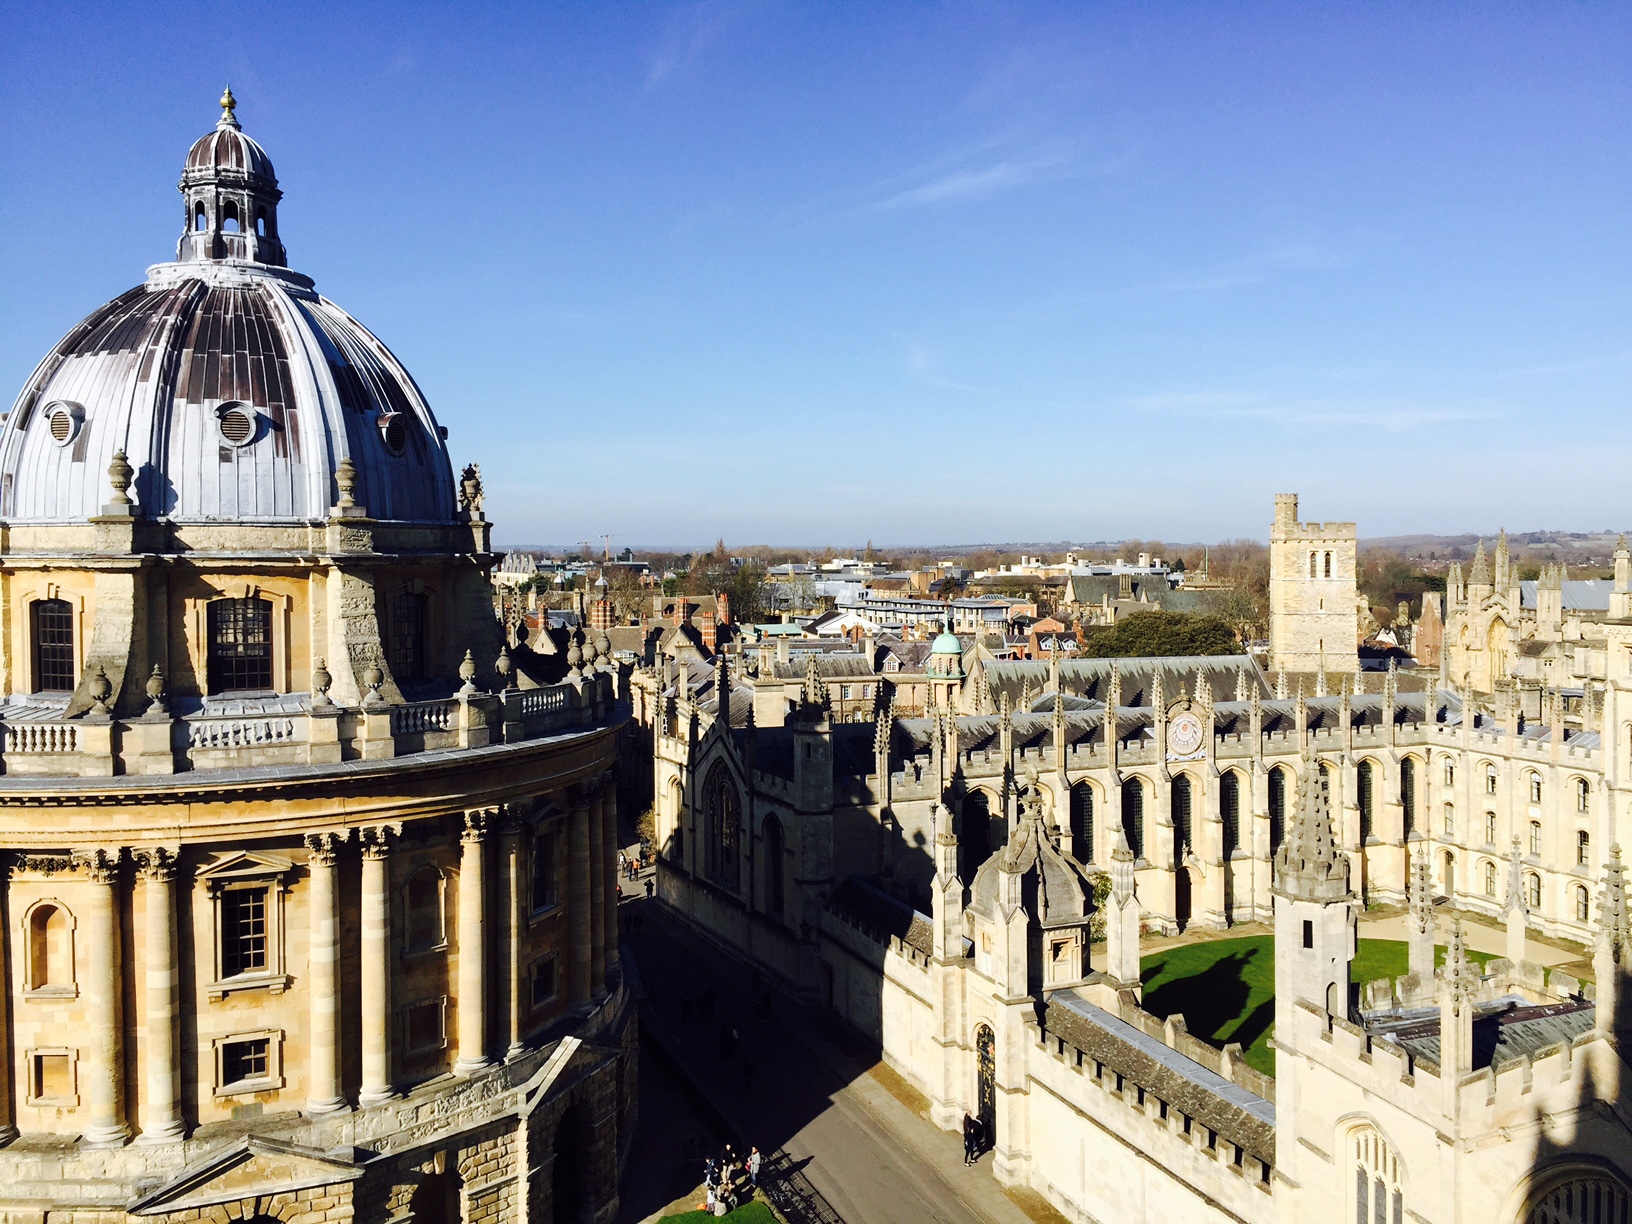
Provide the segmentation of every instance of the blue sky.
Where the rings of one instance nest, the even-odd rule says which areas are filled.
[[[1624,489],[1632,438],[1632,8],[1604,4],[810,4],[742,2],[669,5],[5,5],[0,11],[0,374],[11,393],[64,330],[175,249],[179,164],[230,77],[244,127],[272,154],[285,194],[280,226],[293,264],[394,347],[450,429],[454,461],[481,461],[500,542],[730,543],[913,543],[1138,537],[1203,540],[1266,535],[1273,491],[1299,490],[1308,517],[1359,520],[1361,533],[1632,526]]]

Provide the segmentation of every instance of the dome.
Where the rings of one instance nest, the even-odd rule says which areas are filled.
[[[961,658],[963,647],[959,639],[950,629],[946,629],[934,640],[931,650],[932,655],[957,655]]]
[[[457,516],[456,488],[441,429],[412,378],[386,346],[344,310],[314,291],[312,280],[285,269],[275,221],[279,192],[265,151],[238,129],[229,91],[218,127],[192,146],[182,184],[188,219],[175,262],[150,267],[146,281],[88,315],[38,364],[0,428],[0,518],[13,522],[72,523],[98,516],[109,499],[108,467],[121,450],[134,470],[135,514],[177,521],[283,523],[325,519],[338,498],[334,471],[348,458],[358,473],[353,496],[373,519],[447,523]]]

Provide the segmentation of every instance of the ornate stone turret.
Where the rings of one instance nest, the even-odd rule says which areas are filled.
[[[1419,843],[1417,853],[1412,857],[1408,888],[1409,909],[1408,930],[1408,970],[1424,984],[1430,981],[1434,972],[1435,923],[1434,919],[1430,865],[1425,843]]]
[[[1513,836],[1511,846],[1508,885],[1502,916],[1506,929],[1506,957],[1516,966],[1526,960],[1526,932],[1528,916],[1528,909],[1524,893],[1524,883],[1520,837]]]
[[[1598,900],[1598,926],[1593,959],[1597,990],[1596,1028],[1600,1033],[1615,1034],[1624,1056],[1632,1047],[1632,1008],[1626,1007],[1628,978],[1632,975],[1632,916],[1628,912],[1624,870],[1619,843],[1611,845],[1609,861],[1605,865]]]
[[[1307,747],[1299,780],[1297,810],[1274,862],[1274,894],[1276,941],[1276,1019],[1290,1030],[1291,1010],[1299,999],[1308,1000],[1339,1016],[1348,1014],[1349,964],[1355,950],[1355,899],[1349,885],[1349,862],[1333,835],[1328,784]]]
[[[198,140],[189,151],[180,187],[186,201],[184,232],[177,245],[177,261],[233,260],[285,267],[286,255],[278,236],[277,209],[281,196],[271,161],[259,144],[244,134],[235,116],[236,101],[229,87],[220,98],[222,113],[215,129]]]
[[[1506,592],[1510,582],[1511,575],[1510,558],[1508,538],[1504,527],[1499,532],[1495,553],[1493,583],[1494,589],[1499,592]]]
[[[1468,596],[1476,604],[1481,602],[1490,595],[1492,585],[1490,571],[1482,538],[1477,545],[1468,580]]]
[[[1120,988],[1141,991],[1140,954],[1140,905],[1136,894],[1135,859],[1120,822],[1116,826],[1111,870],[1112,886],[1105,918],[1106,958],[1105,974]]]
[[[1473,1070],[1473,1025],[1475,1009],[1474,999],[1480,980],[1479,972],[1467,958],[1460,918],[1453,923],[1446,960],[1439,981],[1440,1007],[1440,1077],[1447,1114],[1455,1115],[1459,1093],[1460,1078]]]

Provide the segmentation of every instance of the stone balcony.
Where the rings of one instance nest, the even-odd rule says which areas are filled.
[[[307,693],[210,696],[128,720],[94,712],[67,718],[65,697],[13,697],[0,707],[0,772],[13,777],[102,777],[327,765],[354,760],[377,761],[427,752],[481,748],[557,735],[598,724],[609,714],[616,698],[614,673],[595,671],[577,680],[533,688],[480,693],[469,686],[441,697],[392,703],[375,694],[358,706],[345,707]]]

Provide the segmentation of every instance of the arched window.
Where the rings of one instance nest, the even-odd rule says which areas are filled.
[[[781,823],[774,817],[767,817],[764,823],[763,831],[765,894],[765,910],[779,921],[783,920],[785,904],[784,869],[784,838]]]
[[[1542,827],[1539,821],[1531,821],[1529,827],[1529,855],[1534,856],[1540,856],[1542,849]]]
[[[1590,921],[1591,900],[1589,891],[1586,887],[1578,885],[1574,888],[1575,895],[1577,920],[1584,923]]]
[[[1094,797],[1092,787],[1084,781],[1071,788],[1070,826],[1073,856],[1080,862],[1086,864],[1093,862],[1095,853],[1094,836]]]
[[[1495,845],[1497,834],[1497,819],[1495,813],[1487,811],[1485,815],[1485,830],[1486,834],[1485,841],[1487,845]]]
[[[1590,788],[1587,780],[1578,778],[1575,783],[1576,791],[1576,801],[1577,811],[1581,813],[1588,813],[1590,809]]]
[[[1286,775],[1284,770],[1278,766],[1271,769],[1268,778],[1268,804],[1269,808],[1271,853],[1277,853],[1284,837],[1286,808]]]
[[[1332,577],[1332,560],[1333,556],[1332,552],[1328,551],[1324,553],[1324,561],[1323,576],[1328,579]]]
[[[1122,786],[1122,821],[1124,834],[1135,859],[1144,859],[1144,797],[1143,786],[1139,778],[1131,778]]]
[[[1416,758],[1408,756],[1402,759],[1400,765],[1400,795],[1402,807],[1404,832],[1408,838],[1417,829],[1417,808],[1416,797],[1417,763]]]
[[[1525,881],[1526,905],[1533,911],[1539,911],[1542,904],[1542,885],[1540,875],[1533,872],[1526,872]]]
[[[1446,757],[1444,760],[1444,785],[1449,786],[1454,785],[1455,777],[1455,766],[1452,758]]]
[[[1600,1171],[1592,1171],[1549,1186],[1545,1192],[1535,1197],[1523,1219],[1525,1224],[1621,1224],[1628,1219],[1632,1203],[1632,1193],[1623,1182]]]
[[[425,663],[426,595],[405,592],[393,595],[390,607],[390,627],[388,660],[394,677],[399,681],[421,679],[426,673]]]
[[[736,786],[724,764],[716,763],[708,776],[704,791],[705,873],[710,879],[734,892],[738,886],[738,833],[741,817],[741,806]]]
[[[208,607],[208,676],[210,692],[262,691],[272,689],[271,603],[268,599],[251,598],[213,600]]]
[[[1498,775],[1496,767],[1492,764],[1487,763],[1485,767],[1485,794],[1494,796],[1497,792]]]
[[[1536,772],[1530,772],[1528,777],[1529,801],[1533,804],[1538,804],[1542,802],[1542,776]]]
[[[236,203],[227,200],[222,207],[222,232],[233,233],[241,232]]]
[[[1239,775],[1231,769],[1220,776],[1219,807],[1222,836],[1222,852],[1227,859],[1240,848],[1239,792]]]
[[[1443,806],[1443,830],[1445,838],[1455,838],[1455,812],[1454,805],[1446,802]]]
[[[25,922],[27,945],[26,971],[27,975],[26,989],[31,992],[71,993],[75,982],[73,959],[71,915],[56,902],[42,902],[29,909]]]
[[[255,219],[255,232],[259,236],[265,237],[267,233],[267,217],[264,209],[257,209]]]
[[[1170,812],[1174,833],[1174,857],[1176,866],[1182,865],[1185,855],[1193,849],[1192,804],[1192,788],[1189,776],[1181,774],[1173,779],[1171,789]]]
[[[1481,884],[1484,895],[1488,897],[1494,897],[1496,893],[1496,882],[1497,876],[1494,862],[1486,860],[1481,863]]]
[[[1318,559],[1318,553],[1314,552],[1310,552],[1309,557],[1309,577],[1312,579],[1317,577]]]
[[[422,952],[443,946],[446,940],[445,927],[444,877],[437,868],[427,865],[419,868],[410,875],[405,891],[406,929],[406,947],[409,952]]]
[[[1356,768],[1361,845],[1366,844],[1373,835],[1374,801],[1374,767],[1369,760],[1362,760]]]
[[[1590,834],[1585,830],[1578,830],[1576,837],[1576,865],[1590,866]]]
[[[1374,1129],[1365,1127],[1351,1133],[1350,1149],[1355,1191],[1355,1224],[1403,1224],[1403,1178],[1397,1157]]]
[[[207,230],[207,214],[205,206],[202,202],[198,202],[195,206],[193,229],[197,232],[203,232]]]
[[[34,692],[69,692],[75,687],[75,660],[72,607],[68,601],[60,599],[35,600],[30,608],[31,648]]]

